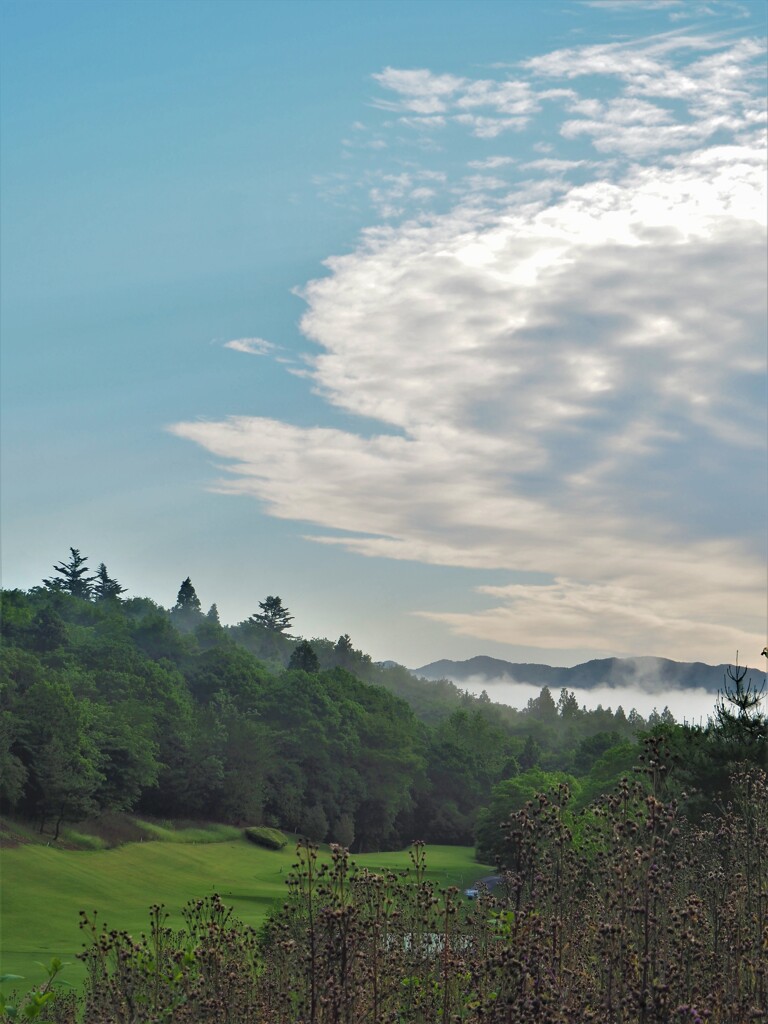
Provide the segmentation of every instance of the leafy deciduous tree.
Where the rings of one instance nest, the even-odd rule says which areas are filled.
[[[35,616],[32,622],[31,635],[32,644],[37,651],[44,652],[49,652],[67,644],[67,629],[64,621],[55,609],[43,607]]]
[[[12,749],[17,739],[18,722],[10,711],[4,710],[0,712],[0,806],[13,807],[18,803],[22,796],[27,775],[27,770],[18,757],[14,754]]]
[[[64,820],[78,820],[98,810],[95,794],[104,777],[98,769],[99,754],[93,735],[93,706],[87,700],[77,700],[66,683],[46,679],[35,683],[23,694],[19,702],[19,756],[25,763],[29,776],[26,799],[43,832],[48,820],[55,819],[55,839]]]

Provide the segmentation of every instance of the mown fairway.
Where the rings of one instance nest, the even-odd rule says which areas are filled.
[[[207,843],[143,842],[103,851],[71,851],[27,844],[1,852],[2,912],[0,919],[0,972],[24,975],[25,984],[40,981],[44,975],[35,961],[48,961],[54,954],[70,962],[81,948],[82,937],[78,927],[78,911],[96,911],[109,926],[136,934],[146,929],[150,904],[164,903],[171,914],[170,924],[181,927],[180,910],[187,900],[218,892],[244,922],[256,926],[262,922],[274,903],[283,897],[286,877],[296,857],[293,844],[278,852],[264,850],[242,839],[232,841]],[[490,869],[475,862],[472,848],[434,846],[427,849],[428,876],[440,885],[467,886]],[[401,870],[411,865],[407,851],[354,856],[354,862],[371,870]],[[83,975],[78,962],[67,968],[64,977],[77,982]]]

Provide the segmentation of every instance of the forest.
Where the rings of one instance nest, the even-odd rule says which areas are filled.
[[[678,725],[666,710],[646,721],[634,710],[580,707],[572,692],[543,690],[517,710],[468,694],[449,682],[418,679],[400,665],[373,663],[344,633],[335,641],[297,636],[288,606],[274,594],[254,601],[255,613],[235,626],[221,624],[215,603],[205,612],[190,578],[182,580],[172,609],[127,593],[102,562],[94,572],[77,548],[36,588],[3,592],[0,661],[0,808],[5,816],[30,823],[56,843],[68,821],[82,829],[112,814],[127,814],[277,828],[301,838],[286,901],[259,934],[237,924],[218,898],[189,905],[181,933],[167,927],[157,907],[141,940],[97,927],[85,917],[89,979],[83,1010],[74,995],[49,1004],[40,1019],[106,1021],[380,1022],[499,1021],[563,1024],[567,1021],[738,1023],[765,1018],[768,935],[768,803],[765,772],[768,742],[759,686],[738,665],[729,670],[711,720],[704,726]],[[423,879],[424,843],[475,845],[479,859],[497,863],[505,883],[470,905],[460,892],[438,890]],[[374,876],[354,869],[349,853],[404,848],[412,844],[412,876]],[[316,844],[331,844],[332,860],[319,865]]]
[[[176,604],[168,611],[146,598],[128,596],[102,563],[94,573],[76,548],[48,579],[28,592],[3,592],[0,726],[1,808],[58,835],[62,824],[116,811],[281,827],[315,841],[334,841],[354,851],[403,847],[413,840],[470,845],[478,834],[485,851],[492,849],[492,823],[546,785],[568,781],[585,805],[634,764],[638,736],[648,728],[667,728],[680,743],[707,750],[707,772],[715,772],[732,760],[731,741],[718,732],[677,728],[668,710],[647,723],[635,710],[584,709],[566,689],[555,698],[546,687],[520,711],[469,695],[449,682],[418,680],[401,666],[375,664],[347,637],[305,640],[289,632],[293,618],[279,597],[267,596],[249,618],[231,627],[221,625],[215,603],[205,613],[189,578],[181,583]]]

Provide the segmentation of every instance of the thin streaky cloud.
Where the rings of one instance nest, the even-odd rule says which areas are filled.
[[[624,13],[631,13],[636,10],[655,11],[664,11],[683,7],[683,0],[580,0],[580,6]]]
[[[224,343],[223,347],[231,349],[235,351],[252,355],[267,355],[275,351],[277,346],[267,340],[257,337],[251,337],[247,338],[234,339]]]
[[[505,155],[503,156],[494,156],[479,160],[473,160],[468,162],[468,166],[474,169],[483,170],[492,169],[496,169],[517,163],[517,158]]]
[[[667,13],[671,22],[700,18],[721,16],[725,14],[734,14],[745,19],[751,16],[749,8],[743,4],[724,0],[718,0],[714,5],[693,0],[579,0],[579,6],[617,14],[635,14],[639,11],[657,13]]]
[[[565,160],[550,158],[540,158],[535,160],[521,163],[520,166],[522,170],[540,170],[550,173],[559,173],[587,166],[588,162],[584,160]]]
[[[427,69],[404,70],[387,67],[380,73],[373,76],[378,83],[398,95],[398,101],[375,100],[374,104],[386,110],[403,110],[424,115],[441,114],[447,107],[450,96],[462,87],[464,79],[451,75],[435,75]]]

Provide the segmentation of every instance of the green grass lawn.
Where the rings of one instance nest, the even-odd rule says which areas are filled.
[[[257,927],[285,892],[285,879],[296,857],[293,842],[280,852],[263,849],[242,838],[213,841],[208,830],[198,839],[142,842],[104,850],[67,850],[39,845],[24,845],[0,851],[0,883],[3,889],[0,910],[0,972],[24,975],[23,987],[42,981],[45,974],[35,961],[48,962],[53,955],[71,962],[83,946],[77,918],[80,910],[95,911],[111,927],[137,934],[147,928],[149,905],[162,902],[171,914],[170,924],[181,927],[180,909],[188,900],[218,892],[242,921]],[[442,886],[455,885],[464,888],[492,869],[475,862],[472,848],[437,846],[427,848],[428,877]],[[407,851],[353,856],[354,862],[371,870],[401,870],[411,865]],[[62,976],[76,983],[84,972],[77,961]]]

